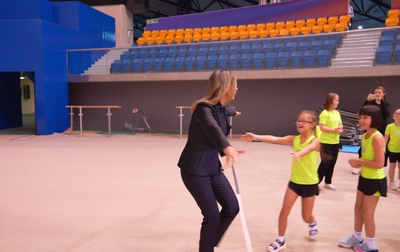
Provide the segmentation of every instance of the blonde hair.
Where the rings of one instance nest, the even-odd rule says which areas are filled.
[[[228,93],[230,88],[237,86],[237,80],[235,76],[228,70],[215,70],[209,78],[208,84],[205,96],[194,103],[191,108],[192,112],[196,109],[197,104],[201,102],[205,102],[210,104],[214,106],[219,103],[221,99],[225,97]]]

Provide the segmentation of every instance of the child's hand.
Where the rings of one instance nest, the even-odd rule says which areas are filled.
[[[352,159],[348,159],[350,160],[348,161],[351,167],[355,168],[359,168],[362,166],[358,163],[359,159],[357,158],[350,158]]]
[[[300,155],[296,152],[291,152],[292,155],[294,159],[298,162],[300,162]]]
[[[239,138],[241,139],[241,140],[246,143],[251,142],[255,140],[255,135],[253,133],[247,132]]]

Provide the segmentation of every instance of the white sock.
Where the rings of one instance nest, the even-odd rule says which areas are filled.
[[[366,241],[368,248],[373,249],[377,248],[375,246],[375,238],[372,238],[366,237]]]
[[[284,242],[285,241],[285,237],[283,236],[278,236],[278,240],[281,242]]]
[[[355,230],[353,235],[356,239],[361,240],[362,240],[362,233],[361,232],[357,232]]]

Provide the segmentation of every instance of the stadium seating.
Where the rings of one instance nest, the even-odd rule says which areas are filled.
[[[292,51],[290,57],[291,60],[290,64],[290,68],[295,69],[302,68],[303,54],[302,52],[298,51]]]
[[[238,70],[240,67],[240,58],[238,54],[231,54],[229,58],[229,69],[234,70]]]
[[[396,39],[395,41],[395,36],[393,35],[385,35],[381,37],[379,41],[379,46],[394,46]]]
[[[327,50],[319,50],[317,54],[317,67],[326,67],[330,66],[331,55],[329,51]]]
[[[309,51],[305,51],[303,57],[303,68],[313,68],[315,67],[316,57],[316,53],[317,52],[308,50]]]
[[[399,44],[395,47],[394,56],[394,64],[400,64],[400,44]]]
[[[251,68],[251,63],[252,55],[249,53],[245,53],[244,55],[243,53],[240,59],[240,63],[242,71],[243,70],[250,70]]]
[[[375,65],[385,65],[392,64],[393,49],[392,46],[379,46],[376,51],[375,60]]]
[[[111,73],[121,73],[121,60],[114,60],[111,64],[110,74]]]
[[[265,59],[265,68],[268,69],[275,69],[276,67],[277,57],[277,53],[273,52],[270,52],[266,54]]]

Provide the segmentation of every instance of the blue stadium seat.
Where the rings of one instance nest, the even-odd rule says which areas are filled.
[[[277,58],[277,69],[287,69],[289,68],[290,56],[290,52],[279,52]]]
[[[394,56],[394,64],[400,64],[400,44],[399,44],[395,47]]]
[[[154,71],[157,72],[163,72],[163,68],[164,58],[156,58],[154,61]]]
[[[289,52],[297,51],[298,49],[298,43],[296,42],[290,42],[286,43],[286,51]]]
[[[250,70],[251,68],[251,63],[252,55],[249,53],[245,53],[244,55],[243,53],[240,59],[241,69],[244,70]]]
[[[176,57],[174,61],[174,72],[183,72],[184,69],[183,68],[185,62],[186,62],[185,58],[180,57]]]
[[[317,52],[313,51],[308,50],[310,51],[305,51],[303,55],[303,68],[315,68],[316,57],[316,53]]]
[[[170,48],[168,51],[167,55],[166,56],[166,57],[171,58],[175,58],[176,56],[177,51],[176,48]]]
[[[337,47],[342,44],[342,40],[343,36],[342,34],[332,34],[327,36],[328,40],[334,40],[336,45],[336,47]]]
[[[290,68],[295,69],[302,68],[303,57],[303,53],[299,51],[292,51],[290,57]]]
[[[244,44],[245,45],[241,45],[240,48],[240,52],[242,55],[245,54],[249,54],[250,52],[250,47],[251,49],[250,45]]]
[[[149,53],[149,50],[147,49],[141,49],[139,54],[139,58],[142,59],[148,58],[147,57]]]
[[[158,53],[158,56],[156,57],[161,58],[165,59],[166,58],[168,53],[168,49],[164,48],[161,48]]]
[[[306,51],[310,50],[310,42],[304,41],[303,41],[299,43],[298,49],[299,51],[304,53]]]
[[[254,56],[255,53],[260,53],[262,52],[262,48],[261,44],[252,44],[251,47],[251,52]]]
[[[379,41],[379,46],[394,46],[395,42],[395,36],[393,35],[384,35],[386,36],[382,36]]]
[[[151,49],[149,52],[148,57],[154,59],[158,56],[158,49]]]
[[[204,71],[205,67],[205,63],[207,58],[207,56],[198,55],[198,56],[193,59],[194,65],[196,69],[196,71]]]
[[[259,70],[264,68],[264,54],[262,53],[254,53],[253,55],[252,62],[253,70]]]
[[[139,59],[134,59],[132,63],[132,70],[135,74],[136,73],[142,72],[143,63],[143,59],[137,58]]]
[[[310,42],[314,41],[318,41],[318,36],[316,36],[306,35],[305,37],[305,41],[308,42],[312,43]]]
[[[381,36],[385,36],[389,35],[396,36],[398,33],[399,35],[399,29],[392,29],[388,30],[384,30],[381,32]]]
[[[174,63],[174,58],[166,58],[164,62],[163,67],[165,72],[171,72],[173,71]]]
[[[217,60],[218,56],[216,55],[210,55],[207,57],[206,64],[206,70],[215,70],[216,68]]]
[[[129,51],[125,51],[121,54],[120,58],[121,60],[130,59],[130,52]]]
[[[393,49],[392,46],[379,46],[376,51],[375,56],[375,64],[378,65],[385,65],[392,64]]]
[[[178,48],[177,57],[183,57],[183,58],[187,56],[188,49],[186,48],[180,48],[179,50]]]
[[[396,43],[395,41],[396,45],[400,45],[400,35],[399,33],[396,37]]]
[[[197,56],[207,56],[208,54],[208,48],[207,48],[202,47],[198,49],[198,51]]]
[[[189,48],[187,54],[187,56],[193,57],[197,56],[197,48],[193,47],[191,48]]]
[[[317,52],[322,49],[323,49],[323,42],[321,41],[315,41],[315,40],[311,42],[310,47],[311,50]]]
[[[121,68],[121,72],[124,73],[130,73],[132,72],[131,61],[130,59],[126,59],[122,61]]]
[[[194,65],[195,61],[195,58],[193,57],[185,57],[183,61],[185,69],[186,72],[190,72],[195,71],[195,63]],[[197,57],[199,57],[198,55]]]
[[[121,73],[121,65],[122,61],[120,60],[114,60],[111,64],[110,73]]]
[[[335,55],[336,51],[336,42],[333,40],[326,40],[325,39],[324,44],[323,46],[324,50],[330,51],[329,52],[331,56]]]
[[[235,44],[231,44],[229,47],[229,54],[240,54],[240,46],[239,49],[236,43]]]
[[[154,58],[146,58],[145,60],[144,58],[143,67],[143,72],[147,73],[149,72],[153,72],[153,70]]]
[[[140,51],[137,49],[133,50],[130,50],[130,59],[134,59],[139,58]]]
[[[329,67],[330,65],[331,55],[329,51],[327,50],[319,50],[317,54],[317,67]]]
[[[217,48],[219,47],[214,46],[212,47],[210,47],[208,51],[208,56],[213,55],[211,56],[216,56],[219,49]]]
[[[264,43],[262,46],[262,52],[265,53],[273,52],[274,44],[270,43]]]
[[[228,64],[229,56],[224,54],[220,54],[217,60],[217,68],[220,69],[225,70],[223,69],[228,69]]]
[[[270,52],[266,54],[265,59],[265,65],[266,69],[274,69],[276,68],[277,58],[277,53],[273,52]]]
[[[232,70],[238,70],[240,67],[240,58],[239,54],[231,54],[229,58],[229,69]]]
[[[219,48],[219,52],[218,50],[219,55],[228,55],[228,53],[229,47],[226,45],[221,45]]]
[[[276,43],[274,46],[274,52],[278,53],[286,51],[285,50],[286,44],[282,42],[278,42],[280,43]]]

